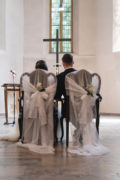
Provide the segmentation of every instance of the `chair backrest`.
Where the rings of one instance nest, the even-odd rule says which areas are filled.
[[[100,76],[96,73],[92,73],[83,69],[81,70],[72,72],[66,75],[65,84],[66,92],[67,96],[67,100],[66,105],[67,103],[66,111],[66,115],[67,121],[66,119],[67,124],[66,129],[66,144],[68,147],[69,139],[69,120],[76,128],[76,129],[90,122],[92,122],[93,117],[97,118],[96,119],[96,126],[98,133],[99,131],[99,104],[96,104],[97,101],[98,103],[100,102],[94,99],[98,96],[96,96],[100,91],[101,84],[101,80]],[[94,89],[93,95],[95,95],[95,98],[91,98],[90,96],[85,96],[87,95],[86,88],[92,85]]]
[[[100,93],[101,83],[101,79],[100,75],[96,73],[92,73],[91,76],[92,74],[92,84],[95,89],[95,92],[96,94]]]
[[[23,106],[22,114],[21,123],[19,123],[21,134],[22,142],[27,143],[29,143],[29,149],[31,147],[32,150],[35,148],[35,152],[37,150],[37,145],[41,145],[38,148],[38,150],[43,152],[43,148],[40,148],[44,145],[49,146],[53,146],[53,140],[54,142],[53,135],[53,110],[55,91],[56,93],[57,80],[56,76],[52,73],[50,73],[47,71],[39,69],[36,70],[30,73],[25,73],[21,75],[20,81],[22,92],[22,108]],[[42,89],[38,89],[38,84],[36,83],[41,83],[42,85]],[[34,143],[36,146],[33,146]]]
[[[101,80],[100,76],[96,73],[92,73],[86,70],[82,69],[82,70],[72,72],[66,75],[73,80],[79,85],[83,88],[85,89],[88,85],[92,85],[94,88],[95,94],[99,93],[100,92],[101,84]]]
[[[56,78],[56,76],[52,73],[50,73],[47,71],[39,69],[35,70],[30,73],[27,72],[23,73],[20,79],[20,83],[22,90],[23,88],[24,80],[26,80],[30,82],[30,83],[36,87],[36,86],[38,82],[41,82],[44,88],[48,87],[50,85],[56,81],[57,81]]]

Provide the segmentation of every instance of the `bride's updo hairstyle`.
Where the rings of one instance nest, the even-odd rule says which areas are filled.
[[[46,62],[43,60],[39,60],[36,62],[35,69],[40,69],[47,70],[48,72],[48,68]]]

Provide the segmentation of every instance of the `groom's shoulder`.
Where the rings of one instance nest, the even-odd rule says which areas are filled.
[[[57,78],[63,77],[65,75],[65,71],[62,72],[57,75]]]
[[[67,69],[57,75],[57,77],[58,79],[63,77],[67,75],[67,74],[72,72],[77,70],[73,68],[68,68],[70,69]]]

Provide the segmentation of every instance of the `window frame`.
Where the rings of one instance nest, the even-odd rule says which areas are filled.
[[[71,52],[69,53],[73,53],[73,0],[71,0]],[[52,12],[51,14],[52,10],[52,0],[50,0],[50,7],[49,12],[50,10],[50,14],[49,19],[50,17],[49,22],[50,22],[49,25],[49,37],[51,40],[52,36],[52,27],[51,29],[52,25]],[[60,15],[60,38],[62,38],[62,26],[63,28],[62,23],[62,19],[63,13],[61,10]],[[49,45],[49,53],[54,53],[56,52],[52,52],[52,44],[50,40]],[[62,43],[61,41],[60,44],[60,52],[58,53],[65,53],[63,50]]]

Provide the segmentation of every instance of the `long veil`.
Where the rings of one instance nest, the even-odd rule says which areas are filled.
[[[30,78],[26,77],[23,78],[23,82],[24,100],[24,104],[23,125],[23,129],[22,142],[24,143],[18,143],[19,146],[25,147],[32,151],[40,153],[52,153],[54,152],[53,143],[53,102],[56,89],[56,85],[57,83],[56,78],[53,73],[49,73],[46,71],[41,70],[37,70],[32,73],[31,74]],[[41,91],[37,90],[37,86],[38,82],[42,84],[43,90]]]

